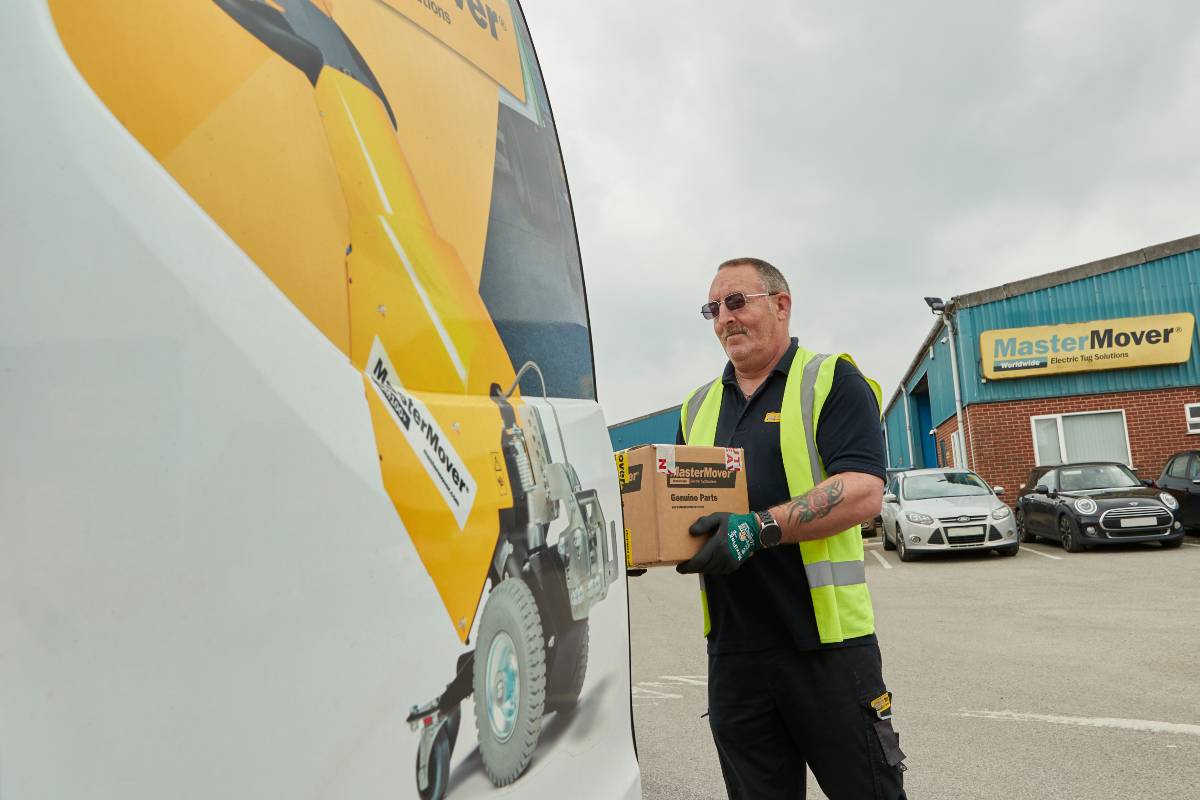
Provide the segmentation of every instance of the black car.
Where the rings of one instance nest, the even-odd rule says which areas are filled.
[[[1175,454],[1168,461],[1156,483],[1159,488],[1172,495],[1181,506],[1177,514],[1184,529],[1194,533],[1200,533],[1200,451],[1193,450]]]
[[[1029,483],[1022,488],[1017,499],[1016,522],[1023,541],[1033,542],[1040,538],[1059,540],[1067,552],[1077,552],[1097,545],[1157,541],[1165,548],[1177,548],[1182,543],[1184,531],[1177,515],[1178,504],[1173,496],[1141,481],[1123,464],[1112,462],[1089,462],[1037,468],[1031,472]]]

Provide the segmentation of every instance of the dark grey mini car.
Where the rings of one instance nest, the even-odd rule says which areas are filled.
[[[1175,497],[1180,506],[1177,516],[1185,530],[1195,534],[1200,534],[1200,451],[1185,451],[1174,455],[1169,459],[1156,483],[1159,488]]]
[[[1123,464],[1112,462],[1091,462],[1037,468],[1031,472],[1030,481],[1018,494],[1016,516],[1023,541],[1032,542],[1042,538],[1060,541],[1067,552],[1076,552],[1100,545],[1139,542],[1160,542],[1164,548],[1176,548],[1182,543],[1184,531],[1177,514],[1179,505],[1174,497],[1160,489],[1145,485]]]

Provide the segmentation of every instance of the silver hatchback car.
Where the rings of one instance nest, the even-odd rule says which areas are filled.
[[[993,549],[1005,556],[1015,556],[1020,548],[1013,513],[998,497],[1004,492],[1002,487],[991,487],[974,472],[956,469],[922,469],[903,472],[892,477],[884,494],[882,512],[884,550],[897,550],[902,561],[912,561],[920,553],[970,549]]]

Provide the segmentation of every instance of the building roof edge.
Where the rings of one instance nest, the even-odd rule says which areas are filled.
[[[658,416],[667,412],[678,412],[682,404],[678,404],[674,406],[668,407],[633,418],[619,422],[613,423],[608,426],[610,429],[638,422]]]
[[[1122,254],[981,290],[953,298],[952,304],[959,309],[973,307],[1016,297],[1026,294],[1083,279],[1121,270],[1194,250],[1200,250],[1200,234],[1150,246]]]

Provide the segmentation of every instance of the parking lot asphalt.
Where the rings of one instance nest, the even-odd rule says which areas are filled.
[[[1190,535],[1180,550],[1165,550],[1156,545],[1131,545],[1070,555],[1054,544],[1023,545],[1017,557],[1005,558],[988,553],[956,553],[904,563],[868,538],[866,562],[887,681],[895,699],[895,722],[907,758],[906,789],[913,800],[1153,798],[1157,800],[1195,800],[1200,791],[1200,540]],[[634,720],[645,797],[686,800],[726,797],[706,717],[706,661],[696,580],[660,567],[630,581]],[[810,777],[808,798],[824,798]]]

